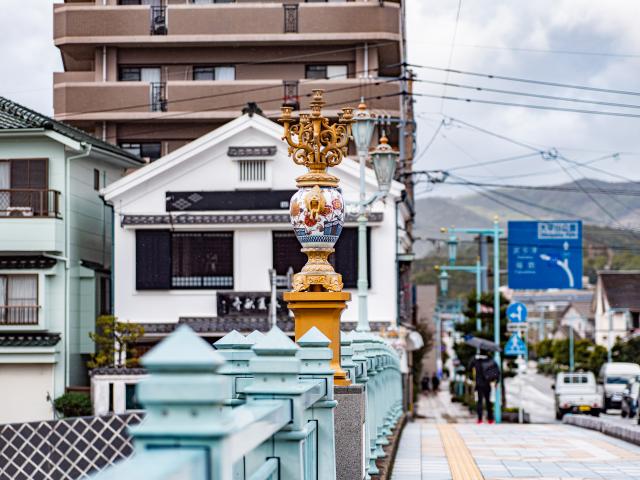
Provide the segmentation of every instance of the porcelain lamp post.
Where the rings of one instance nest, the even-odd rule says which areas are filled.
[[[301,272],[293,274],[292,291],[285,293],[284,298],[295,315],[295,335],[297,340],[313,327],[317,328],[329,339],[333,355],[331,363],[336,385],[347,385],[351,383],[340,364],[340,317],[351,294],[342,291],[343,286],[342,277],[328,261],[344,225],[344,200],[338,187],[339,179],[327,172],[327,168],[339,165],[348,151],[353,113],[352,108],[343,108],[338,121],[332,124],[321,114],[324,103],[322,90],[314,90],[309,114],[301,114],[297,121],[292,116],[292,107],[282,107],[280,121],[284,127],[283,139],[289,146],[289,154],[296,164],[307,167],[308,172],[296,178],[298,190],[290,200],[290,216],[294,231],[308,260]]]

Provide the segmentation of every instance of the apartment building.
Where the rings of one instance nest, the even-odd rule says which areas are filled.
[[[65,71],[54,75],[54,116],[151,161],[165,155],[242,114],[243,110],[254,108],[270,119],[277,119],[281,105],[307,105],[312,89],[323,88],[328,105],[325,113],[334,116],[345,105],[357,106],[361,97],[366,97],[370,108],[388,122],[387,135],[397,145],[399,119],[407,117],[402,111],[402,89],[403,7],[399,1],[314,1],[144,0],[68,0],[54,6],[54,40],[61,53]]]

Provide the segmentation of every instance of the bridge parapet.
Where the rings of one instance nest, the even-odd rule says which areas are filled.
[[[138,398],[147,411],[145,421],[130,430],[136,448],[134,456],[92,477],[101,480],[149,479],[182,478],[192,480],[336,480],[336,428],[334,414],[337,403],[334,393],[334,372],[331,367],[333,353],[328,339],[318,328],[312,327],[295,343],[276,327],[266,334],[252,334],[246,337],[238,332],[231,332],[217,342],[214,349],[186,326],[182,326],[141,359],[149,374],[137,384]],[[381,337],[369,333],[356,332],[342,335],[342,359],[353,383],[363,386],[366,408],[364,443],[367,463],[362,473],[363,478],[376,472],[375,460],[385,455],[384,446],[401,413],[401,378],[398,355]],[[362,451],[363,445],[353,444],[354,451]]]

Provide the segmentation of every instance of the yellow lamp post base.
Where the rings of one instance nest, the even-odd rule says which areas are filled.
[[[297,342],[308,330],[315,326],[331,341],[330,345],[333,355],[331,362],[331,367],[334,371],[334,381],[336,386],[347,386],[351,384],[346,372],[342,368],[340,362],[340,319],[342,312],[346,307],[346,302],[350,300],[351,296],[349,292],[284,292],[284,300],[288,303],[288,307],[293,311],[295,319],[295,338]]]

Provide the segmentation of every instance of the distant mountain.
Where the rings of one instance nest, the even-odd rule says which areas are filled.
[[[582,179],[576,182],[544,187],[550,190],[520,189],[488,189],[484,187],[477,187],[478,194],[451,198],[433,196],[420,199],[416,202],[416,216],[415,235],[424,239],[441,238],[440,227],[445,226],[470,227],[488,226],[496,214],[503,225],[509,220],[543,219],[581,219],[585,224],[621,229],[640,228],[640,182],[626,182],[616,183],[590,179]],[[415,245],[417,256],[423,256],[431,250],[432,246],[428,241],[418,241]]]

